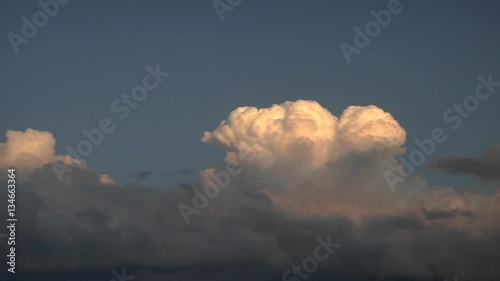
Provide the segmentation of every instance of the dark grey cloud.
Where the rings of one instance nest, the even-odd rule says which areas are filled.
[[[425,214],[421,209],[407,214],[365,217],[360,224],[343,217],[331,215],[297,217],[277,208],[269,197],[245,173],[231,179],[231,184],[186,226],[177,207],[180,202],[192,202],[194,185],[185,184],[169,191],[133,183],[122,186],[104,186],[99,181],[99,175],[89,170],[74,169],[61,184],[49,166],[44,166],[18,185],[18,217],[21,222],[17,233],[19,266],[23,266],[22,280],[87,280],[91,277],[106,281],[112,279],[111,270],[124,267],[142,281],[167,280],[233,280],[281,280],[281,274],[293,264],[300,264],[304,258],[311,256],[317,244],[316,238],[330,236],[342,245],[327,260],[321,263],[312,280],[361,280],[365,279],[396,280],[438,280],[457,275],[474,280],[496,280],[500,273],[497,263],[500,258],[500,228],[494,228],[492,238],[440,224],[428,224],[425,215],[432,220],[440,214]],[[0,197],[1,202],[7,202],[5,192]],[[6,219],[3,211],[0,220]]]
[[[138,170],[140,171],[130,172],[127,175],[127,176],[134,179],[139,180],[145,180],[150,176],[152,175],[152,172],[144,170]]]
[[[466,216],[471,218],[475,217],[473,216],[475,215],[469,212],[450,211],[436,210],[427,210],[423,209],[422,212],[426,219],[428,220],[449,219],[453,218],[457,216]]]
[[[484,150],[482,155],[478,158],[466,157],[447,157],[434,160],[431,164],[431,168],[451,174],[458,175],[462,174],[465,175],[471,175],[488,181],[500,179],[500,144],[496,144]]]

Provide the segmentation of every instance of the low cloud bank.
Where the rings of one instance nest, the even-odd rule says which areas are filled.
[[[108,277],[111,269],[126,267],[140,280],[161,280],[167,276],[181,280],[281,280],[281,274],[293,264],[299,264],[317,248],[317,238],[330,236],[342,245],[312,273],[315,280],[331,280],[338,277],[345,280],[405,278],[415,280],[442,280],[456,276],[466,280],[496,280],[500,274],[500,193],[476,188],[459,192],[448,186],[430,186],[418,175],[408,178],[398,192],[390,192],[383,175],[385,170],[398,167],[394,157],[404,152],[406,132],[390,114],[375,106],[352,106],[336,117],[316,102],[299,100],[265,108],[241,107],[236,109],[214,130],[203,135],[202,141],[226,150],[225,159],[200,172],[202,181],[188,185],[182,185],[167,191],[139,184],[116,185],[104,176],[66,156],[56,156],[54,150],[55,141],[52,134],[29,129],[25,132],[8,131],[6,143],[0,144],[0,167],[14,166],[27,172],[18,186],[18,214],[21,225],[18,231],[18,262],[28,274],[54,277],[57,272],[62,280],[86,272],[105,272]],[[193,197],[192,186],[200,187],[213,179],[210,174],[224,169],[229,161],[241,163],[241,171],[217,197],[212,200],[207,208],[186,225],[176,206],[182,202],[189,202]],[[54,161],[74,167],[61,183],[51,166]],[[251,159],[242,155],[249,150],[258,151]],[[1,193],[0,200],[6,202],[6,193]]]

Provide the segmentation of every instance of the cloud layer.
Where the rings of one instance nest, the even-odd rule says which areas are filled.
[[[55,277],[56,272],[65,278],[86,272],[107,273],[114,268],[130,267],[139,280],[158,280],[167,276],[181,280],[280,280],[284,270],[310,256],[317,244],[316,238],[330,236],[343,245],[313,273],[315,280],[346,280],[407,278],[413,280],[441,280],[458,275],[471,280],[496,280],[500,273],[500,192],[473,188],[458,192],[451,187],[430,186],[418,175],[411,177],[394,193],[388,188],[382,173],[389,168],[398,168],[394,157],[404,151],[405,131],[390,114],[375,106],[352,106],[336,117],[316,102],[299,100],[266,108],[242,107],[236,109],[214,130],[203,135],[202,141],[220,147],[226,151],[225,159],[202,171],[200,182],[165,190],[137,184],[115,185],[104,182],[101,175],[83,166],[76,166],[63,182],[59,182],[49,163],[57,160],[53,149],[55,141],[50,133],[28,130],[24,133],[9,131],[7,142],[0,147],[0,166],[17,165],[33,169],[24,183],[19,184],[19,220],[25,222],[17,234],[24,246],[19,248],[19,261],[28,273]],[[225,169],[225,161],[239,161],[242,169],[209,205],[186,225],[177,207],[180,202],[191,202],[193,195],[192,186],[200,187],[207,181],[212,181],[211,172]],[[254,158],[245,157],[248,151],[256,151]],[[0,200],[6,202],[6,194],[1,193]]]

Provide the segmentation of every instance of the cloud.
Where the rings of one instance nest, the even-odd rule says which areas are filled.
[[[28,129],[24,132],[21,132],[9,130],[6,135],[7,140],[6,143],[0,143],[0,166],[3,168],[11,166],[19,167],[21,170],[30,171],[52,161],[55,161],[55,141],[51,133]]]
[[[148,178],[148,177],[152,175],[152,172],[144,170],[138,170],[140,171],[131,172],[127,174],[130,177],[139,180],[144,180]]]
[[[434,160],[431,164],[432,168],[451,174],[460,175],[458,174],[471,175],[487,181],[500,179],[500,144],[496,144],[486,149],[485,149],[481,157],[477,158],[467,157],[447,157]]]
[[[201,181],[175,187],[167,190],[139,184],[106,185],[102,175],[85,167],[76,167],[60,182],[48,163],[33,170],[29,178],[18,185],[18,217],[24,226],[18,230],[17,239],[23,242],[17,253],[22,261],[24,274],[31,274],[35,280],[45,277],[61,281],[93,272],[109,279],[110,269],[124,267],[139,280],[157,280],[169,275],[184,280],[280,280],[284,270],[310,256],[317,245],[316,238],[330,236],[342,245],[314,273],[314,280],[389,280],[397,278],[411,280],[440,280],[457,275],[470,280],[497,280],[500,273],[497,262],[500,258],[500,193],[471,188],[460,192],[446,186],[431,186],[418,175],[408,178],[400,189],[419,190],[416,196],[410,197],[404,192],[392,192],[387,188],[383,173],[387,167],[398,167],[393,157],[404,150],[405,132],[390,114],[376,107],[349,107],[337,118],[314,101],[296,101],[261,109],[250,107],[236,108],[214,131],[204,133],[203,141],[223,148],[226,152],[225,160],[218,161],[200,173]],[[202,190],[204,182],[213,180],[209,173],[225,170],[225,161],[240,159],[242,172],[231,178],[229,185],[186,225],[177,207],[182,202],[190,203],[193,198],[193,186]],[[250,149],[256,150],[255,157],[244,157]],[[6,192],[0,194],[0,202],[7,202]],[[0,173],[0,184],[5,185],[5,180]],[[0,213],[0,220],[5,219],[6,213]]]
[[[292,150],[296,149],[307,158],[306,167],[317,168],[323,165],[329,160],[341,157],[350,151],[385,150],[390,150],[394,155],[403,152],[401,146],[405,143],[406,132],[390,114],[375,106],[351,106],[342,113],[340,119],[334,116],[326,109],[314,101],[299,100],[295,102],[287,102],[267,108],[259,109],[252,107],[241,107],[236,109],[212,132],[205,132],[202,141],[222,148],[228,152],[227,157],[243,160],[240,154],[245,151],[254,150],[261,156],[255,161],[264,166],[269,166],[278,161],[285,161],[292,157],[287,154]]]
[[[385,202],[389,203],[393,198],[380,195],[385,193],[385,181],[381,176],[387,167],[398,167],[393,157],[405,151],[403,146],[407,133],[390,114],[375,106],[350,106],[337,118],[315,101],[299,100],[295,102],[287,102],[267,108],[242,107],[235,109],[213,132],[205,132],[202,141],[223,148],[226,152],[226,161],[235,161],[241,164],[245,173],[252,177],[257,184],[266,186],[265,191],[277,204],[294,212],[310,214],[321,214],[333,212],[341,212],[354,218],[366,212],[374,212],[371,207],[373,199],[381,197],[379,203]],[[250,164],[244,156],[248,149],[254,151],[256,156]],[[330,200],[326,199],[332,197],[346,198],[345,203],[332,205]],[[353,204],[352,199],[358,204]]]
[[[23,177],[27,177],[33,173],[35,169],[40,168],[46,164],[58,162],[74,167],[87,168],[87,163],[83,160],[75,159],[68,155],[55,155],[55,145],[56,141],[51,133],[36,130],[28,128],[24,132],[18,131],[8,130],[6,134],[6,143],[0,143],[0,168],[4,169],[13,167],[16,168],[16,172]],[[107,175],[102,175],[102,180],[108,184],[114,183],[113,179]]]
[[[106,185],[112,185],[116,184],[116,181],[108,175],[107,174],[103,174],[99,176],[99,180],[101,184]]]

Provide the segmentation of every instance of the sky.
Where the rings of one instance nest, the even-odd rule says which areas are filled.
[[[2,100],[0,104],[0,168],[16,166],[19,179],[19,216],[27,218],[18,230],[19,252],[18,279],[83,280],[113,278],[112,270],[130,269],[141,280],[279,280],[287,264],[297,263],[314,250],[318,239],[332,233],[341,245],[309,280],[428,280],[479,278],[499,280],[500,221],[483,213],[499,214],[499,92],[500,70],[498,1],[278,1],[213,0],[209,1],[52,1],[7,1],[0,10],[0,79]],[[209,173],[228,170],[227,164],[236,162],[243,172],[228,175],[231,183],[188,223],[179,202],[194,204],[192,188],[217,183]],[[395,193],[387,172],[394,171],[420,147],[415,143],[434,138],[438,131],[445,140],[435,146],[403,181],[396,173],[398,188]],[[396,11],[365,46],[360,46],[356,26],[364,30],[380,10],[390,11],[393,4]],[[31,39],[23,34],[23,18],[30,20],[49,2],[58,7]],[[78,144],[89,139],[83,133],[102,127],[114,126],[85,157],[77,157],[66,148],[77,150]],[[146,83],[152,85],[143,99],[132,106],[120,99]],[[476,101],[477,107],[460,115],[453,106]],[[60,177],[54,171],[54,162],[72,169]],[[484,99],[476,98],[478,85],[482,85],[480,93],[492,93]],[[410,198],[402,190],[417,188],[418,194]],[[343,43],[358,51],[346,56]],[[12,36],[24,36],[23,43],[15,43]],[[105,248],[99,257],[93,252]],[[257,155],[249,158],[248,150]]]

